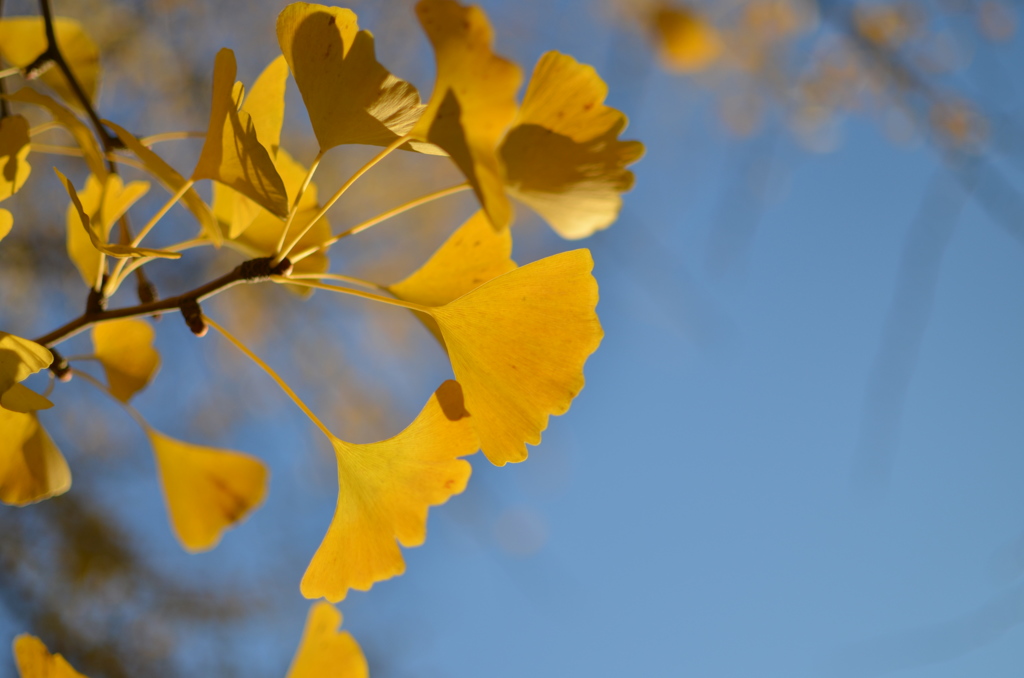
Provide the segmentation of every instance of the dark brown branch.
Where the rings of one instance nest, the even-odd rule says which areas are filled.
[[[4,79],[0,78],[0,118],[7,117],[10,115],[9,105],[4,95],[6,95],[6,84]],[[4,0],[0,0],[0,18],[2,18],[4,9]]]
[[[43,19],[47,43],[46,51],[24,70],[29,74],[49,63],[56,64],[66,79],[89,118],[103,147],[108,171],[112,174],[118,174],[117,166],[108,154],[113,150],[123,148],[121,141],[106,129],[90,100],[61,52],[56,37],[50,0],[40,0],[40,8]],[[138,295],[140,301],[144,303],[155,300],[157,296],[155,287],[148,279],[143,269],[139,268],[136,272]],[[119,235],[121,244],[128,245],[132,239],[132,230],[126,213],[119,218]]]
[[[77,318],[33,341],[47,347],[51,347],[97,324],[117,319],[150,316],[191,306],[239,283],[267,281],[271,275],[284,275],[291,270],[291,262],[286,258],[276,266],[271,266],[272,257],[268,257],[245,262],[226,274],[188,292],[165,299],[112,310],[88,310]]]
[[[39,0],[40,10],[43,18],[47,43],[47,50],[25,69],[26,73],[37,70],[49,62],[56,64],[69,84],[88,116],[106,153],[123,147],[119,139],[108,131],[103,125],[91,102],[72,71],[59,48],[56,37],[52,12],[49,0]],[[117,174],[116,167],[113,161],[107,158],[108,170],[112,173]]]

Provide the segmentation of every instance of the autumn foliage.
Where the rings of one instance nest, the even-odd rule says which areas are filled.
[[[132,398],[150,384],[161,365],[150,316],[179,313],[195,335],[234,346],[279,385],[327,438],[336,455],[339,493],[334,517],[298,588],[308,598],[340,602],[351,589],[364,590],[405,570],[401,549],[424,543],[428,510],[464,490],[471,477],[466,457],[480,451],[496,466],[527,459],[527,445],[538,445],[550,416],[564,414],[584,385],[584,364],[604,336],[595,309],[599,298],[590,253],[582,248],[520,266],[511,259],[515,200],[529,206],[563,238],[582,239],[614,222],[634,175],[626,168],[644,153],[640,142],[619,140],[627,124],[624,114],[603,104],[608,89],[593,68],[555,51],[542,56],[518,101],[524,77],[519,66],[495,53],[491,26],[482,10],[450,0],[420,0],[415,12],[436,56],[436,83],[427,98],[376,60],[373,36],[349,9],[293,2],[276,18],[280,53],[249,86],[237,81],[235,56],[228,48],[216,53],[203,146],[192,169],[173,167],[157,149],[188,134],[162,131],[147,138],[97,114],[101,54],[78,22],[53,16],[46,1],[41,16],[0,19],[0,59],[35,83],[4,95],[0,129],[0,201],[11,196],[32,179],[67,204],[66,252],[84,282],[82,314],[34,340],[0,331],[0,502],[20,507],[74,490],[70,467],[41,424],[38,412],[54,406],[47,396],[21,382],[48,368],[51,389],[71,379],[83,379],[122,405],[150,440],[164,494],[170,529],[187,552],[207,551],[260,506],[268,491],[268,472],[256,449],[244,453],[176,439],[154,429],[131,405]],[[377,443],[346,442],[271,368],[275,356],[259,356],[203,309],[202,302],[239,284],[281,284],[303,296],[316,288],[408,309],[444,348],[456,379],[443,382],[404,431]],[[481,206],[423,265],[400,280],[364,281],[332,269],[330,247],[404,211],[469,190]],[[436,163],[453,162],[466,181],[402,204],[346,230],[332,230],[327,213],[364,174],[395,152],[437,156]],[[367,676],[367,663],[332,604],[314,602],[289,676]],[[146,279],[147,264],[159,259],[183,260],[196,248],[227,246],[245,259],[223,275],[161,300]],[[286,87],[297,86],[319,147],[315,157],[294,157],[281,144]],[[33,635],[21,635],[13,643],[22,678],[81,675]],[[313,181],[322,159],[336,148],[354,144],[376,146],[380,151],[341,185],[326,190]],[[147,237],[178,202],[192,215],[196,230],[159,249],[146,244]],[[44,170],[43,151],[77,156],[89,173],[84,183]],[[92,355],[64,358],[57,347],[79,332],[91,332]],[[136,203],[151,190],[164,190],[168,198],[156,212],[141,214]],[[135,278],[139,303],[113,304],[114,295]],[[21,226],[18,215],[0,208],[0,238]],[[42,145],[38,138],[63,129],[70,145]],[[50,121],[31,127],[25,110],[43,111]],[[213,181],[210,204],[195,189],[205,180]]]

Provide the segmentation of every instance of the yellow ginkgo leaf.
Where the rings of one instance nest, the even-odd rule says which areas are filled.
[[[516,269],[490,281],[449,304],[429,310],[441,330],[456,378],[464,389],[466,405],[479,435],[482,452],[496,465],[525,460],[527,453],[524,443],[537,445],[550,415],[563,414],[584,385],[583,366],[589,355],[595,351],[604,335],[595,311],[598,298],[597,284],[590,272],[594,263],[588,250],[582,249],[558,254]]]
[[[308,598],[323,597],[334,602],[344,599],[349,589],[368,590],[374,583],[402,574],[405,564],[396,540],[406,547],[419,546],[425,539],[428,507],[444,503],[450,496],[463,492],[471,471],[469,463],[458,458],[474,453],[478,448],[477,437],[463,402],[462,391],[456,382],[446,381],[432,396],[417,418],[397,436],[377,443],[358,445],[331,438],[338,464],[339,492],[335,514],[327,533],[307,569],[301,584],[301,593]]]
[[[71,484],[71,475],[65,459],[40,424],[35,413],[22,413],[0,408],[0,461],[0,503],[21,506],[62,494],[68,490]]]
[[[67,17],[54,17],[54,27],[57,43],[64,58],[90,102],[95,102],[99,83],[100,67],[98,50],[96,45],[78,22]],[[43,17],[13,17],[0,20],[0,57],[11,66],[23,68],[35,61],[48,48]],[[85,111],[80,101],[60,69],[54,66],[43,72],[39,79],[53,89],[64,101],[77,110]]]
[[[97,177],[106,177],[107,169],[102,152],[95,137],[90,129],[69,109],[54,99],[30,88],[26,87],[6,96],[10,100],[41,107],[47,109],[57,123],[64,127],[72,136],[83,154],[84,160],[90,172]]]
[[[155,333],[151,325],[146,321],[137,319],[122,319],[99,324],[93,328],[92,337],[95,355],[103,366],[112,395],[126,404],[133,395],[144,388],[160,368],[160,354],[152,347]]]
[[[54,168],[55,172],[67,190],[73,206],[90,241],[97,251],[114,257],[123,258],[151,257],[177,259],[181,257],[181,253],[153,249],[132,247],[124,245],[105,243],[97,234],[90,218],[86,213],[73,185],[60,171]]]
[[[463,224],[431,257],[425,264],[407,278],[388,287],[389,291],[400,299],[428,306],[441,306],[474,289],[485,282],[517,267],[511,258],[512,240],[509,229],[498,232],[493,229],[485,214],[480,210]],[[417,310],[415,313],[437,339],[443,343],[440,333],[432,317]]]
[[[49,366],[53,360],[53,355],[47,348],[35,342],[4,332],[0,332],[0,407],[20,412],[24,412],[51,407],[52,403],[26,388],[22,389],[14,388],[22,381],[32,374]],[[43,400],[33,399],[32,394]],[[40,404],[34,408],[32,404]]]
[[[509,191],[538,212],[563,238],[574,239],[586,237],[614,222],[621,207],[621,193],[632,187],[634,176],[624,167],[642,157],[644,147],[638,142],[617,140],[627,123],[626,115],[603,104],[608,88],[594,69],[558,52],[549,52],[542,56],[534,71],[515,125],[502,145],[501,156],[505,164]]]
[[[251,117],[248,113],[237,108],[238,102],[233,95],[236,64],[234,54],[230,49],[222,48],[216,56],[213,79],[211,111],[205,143],[192,176],[194,180],[209,179],[221,182],[239,192],[273,213],[283,217],[288,213],[287,197],[283,183],[266,148],[261,144]]]
[[[245,98],[240,110],[250,115],[258,136],[266,148],[287,189],[288,183],[276,158],[280,144],[280,136],[283,123],[288,66],[283,56],[278,56],[259,76]],[[219,182],[214,182],[212,208],[226,238],[234,239],[249,226],[261,210],[259,205],[237,191]]]
[[[13,226],[13,216],[11,212],[5,209],[0,208],[0,241],[9,234]]]
[[[0,408],[16,412],[27,413],[53,407],[53,403],[43,396],[19,383],[15,383],[0,395]]]
[[[298,2],[289,5],[278,15],[277,26],[278,41],[302,96],[322,153],[341,144],[365,144],[387,146],[410,131],[424,110],[415,87],[393,75],[376,60],[374,39],[370,31],[359,31],[356,15],[349,9]],[[440,152],[430,145],[413,143],[402,147],[429,153]]]
[[[82,674],[78,672],[58,653],[51,654],[41,640],[29,634],[21,634],[14,639],[13,646],[13,654],[20,678],[87,678]]]
[[[230,240],[236,238],[248,228],[262,209],[258,204],[231,188],[218,182],[213,182],[213,188],[212,211],[219,225],[224,238]]]
[[[146,429],[154,451],[173,530],[185,550],[194,553],[212,549],[220,540],[223,532],[240,522],[263,501],[267,489],[268,469],[260,460],[248,455],[232,451],[190,444],[171,438],[151,429]]]
[[[0,118],[0,200],[4,200],[18,191],[27,179],[31,170],[30,166],[27,162],[27,157],[30,149],[29,126],[28,120],[19,114]]]
[[[262,144],[273,158],[280,146],[281,129],[283,125],[285,106],[285,96],[288,73],[288,64],[283,56],[277,56],[264,70],[254,82],[245,98],[242,108],[250,117]]]
[[[342,622],[342,615],[333,605],[321,601],[313,604],[309,611],[300,644],[293,659],[286,678],[365,678],[369,676],[367,662],[360,647],[350,633],[339,630]]]
[[[717,30],[703,17],[690,8],[670,5],[662,5],[651,14],[650,26],[663,66],[670,71],[685,73],[692,73],[704,70],[717,60],[722,51],[722,41]]]
[[[107,174],[105,183],[94,175],[88,177],[85,187],[79,196],[84,212],[89,215],[91,228],[98,229],[97,238],[102,242],[107,242],[112,227],[127,210],[148,191],[150,184],[144,181],[134,181],[126,185],[119,175]],[[66,216],[67,226],[67,248],[69,256],[79,271],[87,286],[93,286],[99,279],[101,256],[88,234],[82,227],[81,219],[73,202],[68,208]]]
[[[173,195],[183,187],[186,181],[181,175],[158,155],[144,145],[133,135],[114,123],[105,120],[104,124],[115,133],[128,150],[132,152],[144,165],[149,172]],[[220,230],[211,209],[199,196],[193,188],[189,188],[181,199],[182,204],[194,215],[200,224],[203,232],[218,247],[222,241]]]
[[[493,32],[484,12],[477,6],[464,7],[453,0],[421,0],[416,6],[417,15],[434,49],[437,67],[436,83],[429,104],[411,133],[417,139],[435,144],[447,152],[467,178],[494,227],[500,231],[512,222],[512,208],[503,186],[504,178],[498,155],[498,143],[516,114],[515,96],[523,77],[519,67],[492,52]]]

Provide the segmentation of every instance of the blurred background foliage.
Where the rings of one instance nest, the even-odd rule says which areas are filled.
[[[556,48],[595,65],[611,86],[609,104],[647,120],[645,142],[688,157],[637,176],[661,188],[663,223],[627,202],[620,222],[581,245],[592,247],[649,299],[644,309],[657,309],[655,326],[678,337],[684,350],[717,351],[730,328],[675,249],[673,229],[686,230],[698,216],[684,209],[693,173],[718,172],[701,276],[725,281],[741,267],[766,208],[796,198],[786,190],[793,169],[844,148],[844,127],[851,118],[868,118],[895,147],[932,147],[940,169],[922,201],[922,227],[909,228],[900,275],[865,398],[864,420],[855,465],[864,487],[884,485],[896,448],[899,403],[906,389],[945,241],[941,224],[969,197],[1017,240],[1022,235],[1020,102],[1017,6],[1003,0],[720,0],[689,4],[648,0],[523,0],[482,2],[498,35],[497,50],[529,70],[542,50]],[[283,675],[299,635],[305,606],[296,584],[327,517],[334,490],[331,451],[264,377],[222,340],[195,341],[176,316],[157,322],[163,371],[137,404],[156,427],[180,438],[256,453],[275,469],[268,504],[212,553],[192,558],[180,552],[167,527],[144,437],[116,406],[96,397],[81,380],[58,386],[47,425],[72,465],[75,485],[67,495],[24,509],[0,507],[0,638],[30,630],[88,676]],[[432,338],[400,313],[318,293],[306,302],[269,284],[238,288],[208,304],[210,314],[237,332],[351,441],[370,442],[400,430],[445,375],[448,368]],[[273,26],[280,2],[176,0],[55,0],[55,12],[79,20],[99,46],[102,62],[100,114],[139,134],[205,129],[213,56],[222,45],[236,50],[241,80],[249,83],[278,52]],[[31,183],[6,204],[19,224],[0,246],[0,327],[32,337],[79,313],[83,299],[80,279],[64,250],[66,203],[47,168],[51,161],[81,186],[86,170],[73,159],[36,155]],[[459,530],[480,541],[500,561],[516,562],[544,547],[548,530],[536,500],[563,492],[574,469],[557,435],[510,480],[480,472],[465,495],[434,515],[431,530]],[[421,208],[331,250],[333,269],[386,284],[406,276],[476,207],[464,194]],[[406,675],[400,656],[422,652],[430,613],[394,589],[382,585],[354,605],[362,619],[358,635],[375,677]],[[328,215],[335,230],[409,199],[461,181],[454,167],[430,158],[396,153]],[[429,93],[433,64],[408,0],[356,0],[348,4],[377,38],[378,57],[391,71]],[[242,259],[225,248],[147,267],[161,295],[169,296],[226,271]],[[515,259],[523,263],[574,245],[557,240],[525,207],[518,208]],[[282,145],[301,161],[314,157],[317,147],[292,84]],[[337,186],[376,151],[357,148],[330,155],[315,179],[320,186]],[[161,146],[175,166],[190,167],[201,145],[197,140]],[[727,139],[728,158],[707,159],[698,136]],[[411,566],[444,567],[444,536]],[[5,16],[37,13],[35,2],[6,0]],[[62,348],[65,355],[89,352],[85,337]],[[193,229],[182,209],[172,213],[181,234]],[[12,667],[8,647],[0,642],[0,674]],[[163,198],[155,191],[141,206],[152,211]],[[157,230],[154,247],[175,238]]]

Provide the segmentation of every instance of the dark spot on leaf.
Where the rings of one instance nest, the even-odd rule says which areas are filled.
[[[446,380],[435,392],[439,404],[446,418],[452,421],[456,421],[470,415],[465,407],[463,391],[461,385],[457,382],[453,380]]]

